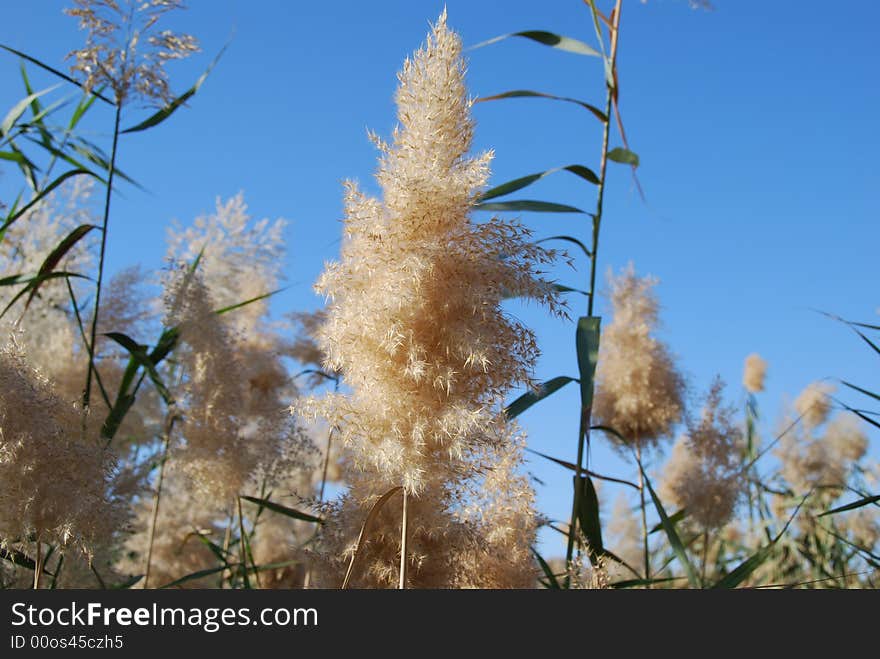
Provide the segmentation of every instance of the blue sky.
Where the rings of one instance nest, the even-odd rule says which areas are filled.
[[[756,350],[769,361],[768,388],[760,397],[768,434],[789,400],[812,380],[833,376],[876,387],[876,361],[855,336],[814,309],[869,322],[877,321],[875,256],[880,183],[875,122],[880,113],[876,36],[880,4],[859,0],[833,12],[821,1],[716,0],[713,12],[690,10],[685,0],[626,1],[622,18],[619,63],[622,112],[631,146],[641,157],[639,176],[647,201],[640,200],[627,168],[611,164],[600,250],[600,274],[633,260],[639,273],[657,275],[664,323],[662,336],[679,357],[694,394],[703,393],[716,373],[728,382],[731,403],[742,404],[740,377],[744,356]],[[275,312],[319,306],[310,285],[339,248],[342,180],[354,177],[371,189],[376,153],[366,138],[367,128],[386,136],[394,126],[393,94],[401,61],[418,46],[445,3],[438,0],[313,3],[284,0],[189,0],[190,9],[175,16],[171,26],[199,37],[204,53],[169,68],[177,91],[187,88],[228,40],[229,49],[190,106],[157,129],[122,138],[120,166],[148,189],[124,188],[115,201],[108,242],[111,270],[138,261],[151,268],[162,267],[165,228],[173,217],[185,223],[242,189],[254,216],[288,218],[287,290],[274,301]],[[600,123],[578,107],[527,99],[477,105],[476,149],[495,149],[495,183],[573,162],[596,168],[600,146]],[[604,92],[600,62],[514,39],[470,52],[469,86],[476,97],[514,89],[533,89],[602,104]],[[580,0],[526,1],[448,0],[449,23],[470,46],[496,35],[527,29],[548,30],[595,43],[589,12]],[[4,2],[0,41],[62,68],[64,55],[82,42],[74,20],[61,14],[65,1]],[[577,392],[571,387],[521,417],[534,449],[573,460],[577,427]],[[513,305],[510,310],[536,329],[544,352],[536,374],[542,379],[575,372],[572,325],[548,319],[541,310]],[[541,181],[521,196],[593,208],[596,189],[565,173]],[[569,473],[533,459],[529,468],[548,485],[538,488],[540,509],[556,519],[568,516]],[[539,237],[567,233],[588,239],[588,223],[580,216],[524,215]],[[0,55],[0,84],[5,109],[22,96],[15,57]],[[634,469],[597,441],[591,463],[600,471],[631,478]],[[87,129],[109,148],[110,114],[96,112]],[[559,271],[562,282],[586,289],[587,264],[578,259],[578,272]],[[146,111],[130,108],[123,123],[134,124]],[[547,535],[547,552],[561,552],[561,543]],[[571,298],[574,314],[583,313],[583,298]]]

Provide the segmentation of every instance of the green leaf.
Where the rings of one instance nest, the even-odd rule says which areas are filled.
[[[585,43],[581,41],[546,31],[540,30],[530,30],[501,35],[475,45],[470,49],[476,49],[490,45],[512,37],[519,37],[526,38],[544,45],[576,54],[588,56],[600,56],[600,53]]]
[[[0,319],[25,295],[31,291],[32,287],[41,285],[45,280],[71,277],[73,278],[90,279],[90,278],[80,274],[62,271],[58,271],[36,276],[26,280],[22,280],[22,283],[27,282],[27,286],[23,287],[9,302],[0,313]]]
[[[875,399],[880,401],[880,395],[877,394],[857,386],[845,381],[841,380],[842,384],[850,388]]]
[[[528,90],[514,90],[485,97],[476,98],[474,102],[483,102],[513,98],[539,98],[575,104],[589,111],[603,123],[607,122],[608,118],[604,112],[595,106],[580,100],[568,97],[564,97]]]
[[[53,272],[55,268],[69,251],[84,237],[94,229],[100,228],[95,225],[85,224],[77,227],[70,232],[52,251],[43,262],[38,272],[37,278],[30,287],[30,293],[25,304],[25,309],[27,309],[38,291],[40,286],[45,280],[45,276]]]
[[[534,244],[540,244],[547,241],[554,240],[563,240],[574,244],[578,246],[588,258],[592,258],[592,255],[589,249],[579,239],[566,235],[559,235],[545,238],[539,240]]]
[[[86,175],[95,176],[92,172],[86,169],[74,169],[63,173],[46,186],[32,199],[24,206],[20,209],[11,213],[6,219],[2,227],[0,227],[0,232],[5,231],[5,229],[13,223],[67,179],[79,175]]]
[[[601,317],[593,316],[579,317],[576,333],[576,346],[581,388],[581,409],[587,411],[591,409],[593,397],[595,372],[598,359]]]
[[[580,488],[581,494],[579,501],[578,520],[580,528],[587,540],[590,560],[593,566],[597,565],[598,561],[604,550],[599,512],[599,504],[597,494],[590,478],[584,475],[576,475],[573,480],[575,488]]]
[[[803,505],[812,493],[812,491],[804,496],[791,516],[787,521],[782,531],[765,546],[760,548],[756,553],[744,561],[731,572],[725,576],[712,586],[712,589],[730,589],[735,588],[752,574],[771,554],[774,547],[777,543],[784,535]]]
[[[667,577],[669,578],[649,579],[633,579],[616,582],[609,584],[610,588],[615,589],[623,589],[639,587],[672,582],[677,581],[685,577]]]
[[[220,565],[222,566],[202,570],[194,572],[166,584],[159,587],[161,589],[171,588],[193,580],[199,579],[208,576],[218,573],[227,569],[227,565]]]
[[[668,518],[673,525],[677,524],[685,518],[687,514],[686,508],[682,508]],[[649,531],[649,535],[653,534],[663,529],[663,523],[658,523]]]
[[[148,376],[165,402],[169,405],[174,404],[174,399],[164,383],[156,368],[156,364],[146,352],[146,346],[139,344],[127,335],[117,332],[110,332],[103,334],[124,348],[140,365],[144,367]]]
[[[820,517],[846,511],[857,509],[862,507],[880,502],[880,495],[873,495],[858,500],[822,513],[818,516]]]
[[[83,89],[82,83],[81,83],[68,75],[22,52],[2,44],[0,44],[0,48],[18,56],[32,63],[64,80],[73,84]],[[95,91],[91,91],[90,94],[100,99],[111,106],[116,106],[115,102]]]
[[[473,206],[474,210],[483,211],[515,211],[536,212],[559,213],[576,213],[585,214],[585,211],[579,209],[571,206],[549,202],[530,200],[518,200],[514,201],[502,202],[478,203]]]
[[[531,550],[543,572],[547,580],[548,588],[553,589],[561,589],[561,586],[552,570],[545,560],[533,546]]]
[[[674,552],[685,569],[687,577],[692,588],[700,588],[701,586],[698,576],[688,556],[674,525],[671,521],[657,496],[640,461],[638,465],[651,498],[661,520],[662,527],[666,533],[667,537]]]
[[[0,124],[0,136],[6,136],[9,132],[15,123],[33,102],[41,96],[52,91],[59,86],[55,85],[36,93],[30,94],[16,103],[9,111]]]
[[[242,495],[241,498],[250,502],[254,503],[274,512],[299,520],[321,524],[323,520],[322,518],[298,511],[265,499]]]
[[[537,392],[531,391],[527,392],[519,397],[504,409],[504,411],[508,419],[513,419],[520,415],[536,403],[546,398],[571,382],[577,382],[576,378],[565,376],[558,376],[547,381],[541,384]]]
[[[608,152],[607,158],[618,163],[627,164],[637,168],[639,165],[639,158],[637,154],[625,148],[617,147]]]
[[[561,171],[567,171],[591,183],[598,185],[599,181],[598,177],[593,171],[586,167],[581,165],[568,165],[570,166],[558,167],[542,172],[518,178],[492,188],[481,195],[478,199],[482,202],[494,198],[505,195],[524,188],[541,179],[553,173]]]
[[[4,160],[11,161],[21,164],[25,164],[29,162],[27,158],[19,151],[13,152],[0,151],[0,159]]]
[[[135,585],[140,582],[144,575],[133,575],[124,581],[118,584],[111,586],[110,589],[117,590],[127,589],[131,589]]]
[[[214,314],[221,315],[264,299],[266,299],[283,291],[287,288],[277,289],[277,290],[262,294],[250,299],[225,307],[215,310]]]
[[[589,297],[589,292],[579,289],[560,284],[553,284],[553,289],[560,293],[578,293],[583,295]]]
[[[122,134],[142,131],[160,124],[168,118],[188,100],[196,94],[226,50],[226,46],[224,46],[205,71],[198,79],[192,87],[172,101],[167,105],[140,123],[121,132]]]

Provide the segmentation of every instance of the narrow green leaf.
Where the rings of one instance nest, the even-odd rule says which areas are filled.
[[[215,310],[214,314],[221,315],[264,299],[266,299],[287,289],[283,288],[282,289],[278,289],[235,304]]]
[[[601,318],[595,316],[587,317],[579,317],[576,333],[576,346],[581,388],[581,404],[582,410],[589,411],[592,406],[595,372],[598,358]]]
[[[681,521],[686,517],[687,513],[686,509],[682,508],[669,517],[669,521],[674,525],[678,524]],[[653,534],[663,529],[663,523],[658,523],[649,531],[649,535]]]
[[[850,388],[877,400],[880,400],[880,395],[877,394],[857,386],[845,381],[841,380],[842,384]]]
[[[578,246],[588,258],[592,258],[592,255],[589,249],[579,239],[566,235],[561,235],[557,236],[553,236],[541,239],[535,242],[537,245],[547,241],[554,240],[560,240],[572,243]]]
[[[557,464],[576,473],[584,474],[597,479],[621,484],[629,486],[637,490],[639,489],[638,485],[625,480],[599,474],[584,468],[578,469],[573,463],[559,459],[532,449],[526,448],[527,451],[544,458]]]
[[[533,546],[531,550],[543,572],[548,582],[548,588],[553,589],[561,589],[561,586],[552,570],[545,560]]]
[[[20,51],[2,44],[0,44],[0,48],[18,56],[32,63],[64,80],[82,88],[84,85],[70,76]],[[115,102],[95,91],[91,91],[91,95],[95,96],[111,106],[116,106]]]
[[[20,152],[14,152],[0,151],[0,159],[15,162],[20,164],[24,164],[28,162],[27,158]]]
[[[662,527],[666,533],[667,537],[674,552],[685,569],[686,574],[691,587],[700,589],[701,585],[697,573],[688,556],[674,525],[669,518],[654,490],[646,473],[640,461],[638,465],[651,498],[661,520]]]
[[[820,517],[846,511],[857,509],[862,507],[880,502],[880,495],[873,495],[858,500],[822,513],[818,516]]]
[[[226,50],[225,45],[191,88],[176,98],[167,105],[137,125],[121,131],[122,134],[142,131],[160,124],[168,118],[188,100],[196,94]]]
[[[558,376],[547,381],[541,384],[537,392],[531,391],[527,392],[519,397],[506,407],[504,411],[508,419],[512,419],[517,417],[536,403],[546,398],[571,382],[577,382],[576,378],[565,376]]]
[[[586,291],[579,289],[560,284],[553,284],[553,289],[560,293],[577,293],[589,297],[590,294]]]
[[[110,589],[117,590],[130,589],[142,580],[143,575],[133,575],[124,581],[118,584],[111,586]]]
[[[576,475],[573,480],[575,487],[581,489],[580,503],[578,513],[579,526],[587,540],[590,561],[594,566],[598,564],[598,559],[604,551],[599,513],[599,504],[597,494],[591,480],[588,476]]]
[[[206,569],[194,572],[170,582],[159,587],[159,589],[165,589],[174,587],[190,581],[195,580],[218,573],[227,569],[227,565],[222,565],[220,566]]]
[[[139,344],[128,336],[122,333],[116,332],[109,332],[104,335],[123,347],[145,370],[148,376],[165,402],[170,405],[174,404],[174,399],[170,392],[164,383],[156,368],[156,365],[146,351],[146,346]]]
[[[0,227],[0,231],[4,231],[9,226],[60,185],[69,178],[79,175],[86,175],[95,176],[92,172],[86,169],[74,169],[63,173],[46,186],[32,199],[24,206],[20,209],[10,214],[6,219],[2,227]]]
[[[528,90],[514,90],[485,97],[476,98],[474,102],[483,102],[513,98],[539,98],[564,102],[575,104],[589,111],[603,123],[607,122],[608,118],[604,112],[595,106],[580,100],[568,97],[564,97]]]
[[[259,505],[274,512],[299,520],[321,524],[324,520],[319,517],[298,511],[265,499],[242,495],[241,498],[248,501]]]
[[[599,52],[583,42],[578,40],[546,31],[540,30],[527,30],[498,36],[475,45],[470,49],[476,49],[490,45],[512,37],[520,37],[528,39],[547,46],[576,54],[588,56],[600,56]]]
[[[100,228],[95,225],[85,224],[77,227],[70,232],[52,251],[43,262],[38,272],[38,278],[31,286],[30,293],[25,304],[25,309],[27,309],[44,281],[42,278],[54,271],[56,267],[68,252],[84,237],[94,229]]]
[[[8,134],[14,124],[34,101],[43,95],[52,91],[59,86],[55,85],[36,93],[30,94],[16,103],[8,112],[0,124],[0,136],[4,136]]]
[[[650,579],[633,579],[616,582],[609,584],[610,588],[615,589],[624,589],[667,583],[684,579],[686,577],[666,577],[668,578]]]
[[[639,167],[639,158],[637,154],[625,148],[618,147],[609,151],[607,155],[608,159],[619,163],[631,165],[634,167]]]
[[[481,195],[478,199],[482,202],[522,189],[543,178],[553,173],[561,171],[568,171],[589,182],[595,184],[599,183],[598,177],[593,171],[586,167],[581,165],[568,165],[570,166],[558,167],[542,172],[518,178],[492,188]]]
[[[31,291],[32,287],[41,285],[45,280],[63,278],[72,278],[91,279],[88,277],[77,273],[58,271],[36,276],[30,279],[22,280],[22,283],[27,282],[27,286],[23,287],[9,302],[0,313],[0,319],[23,297]]]
[[[731,572],[725,576],[712,586],[712,589],[731,589],[735,588],[752,574],[771,554],[774,547],[787,531],[791,523],[797,515],[803,505],[812,493],[812,491],[804,496],[791,516],[787,521],[781,532],[766,545],[762,547],[753,555],[744,561]]]
[[[515,211],[536,212],[559,213],[576,213],[585,214],[585,211],[579,209],[571,206],[549,202],[530,200],[515,200],[517,201],[500,202],[480,203],[473,206],[474,210],[483,211]]]

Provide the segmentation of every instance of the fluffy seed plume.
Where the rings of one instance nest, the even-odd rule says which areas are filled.
[[[687,424],[687,433],[680,438],[673,447],[673,454],[665,470],[663,488],[665,494],[679,506],[687,509],[689,517],[704,529],[718,529],[730,519],[745,483],[740,467],[740,458],[743,438],[742,433],[733,421],[733,409],[722,405],[723,382],[716,378],[709,392],[699,421],[688,419]]]
[[[609,275],[613,320],[603,330],[596,379],[596,392],[593,404],[593,414],[603,424],[613,428],[624,437],[631,448],[654,445],[660,438],[669,434],[682,417],[685,383],[666,345],[652,335],[658,324],[658,301],[652,290],[658,281],[651,277],[637,277],[631,263],[619,276]]]
[[[743,384],[747,391],[751,393],[757,393],[764,390],[764,385],[767,366],[767,362],[756,353],[748,355],[745,361],[743,377]]]
[[[352,183],[347,184],[345,235],[340,261],[328,264],[315,289],[329,299],[317,340],[326,368],[340,373],[351,392],[304,400],[294,405],[295,412],[327,419],[348,449],[346,481],[351,485],[349,492],[328,514],[338,525],[327,523],[323,543],[330,571],[321,583],[338,584],[367,511],[382,494],[399,485],[410,491],[410,585],[441,587],[481,583],[509,586],[512,573],[533,580],[528,544],[535,531],[525,493],[514,508],[492,507],[500,526],[490,536],[484,524],[468,520],[462,493],[478,474],[518,462],[515,457],[499,458],[517,435],[500,412],[504,397],[516,383],[528,382],[538,351],[533,333],[501,310],[501,301],[509,294],[535,299],[563,313],[552,286],[541,278],[540,268],[556,255],[534,244],[523,226],[495,219],[477,225],[469,219],[470,208],[487,182],[490,154],[468,157],[474,126],[466,93],[460,38],[446,28],[445,12],[431,31],[427,44],[403,65],[397,96],[399,126],[390,145],[374,137],[381,153],[378,175],[383,199],[368,198]],[[369,549],[363,550],[355,585],[391,585],[397,577],[400,546],[400,501],[387,505],[376,518]],[[487,482],[515,482],[497,475]],[[480,565],[489,572],[479,577]]]
[[[113,463],[112,457],[98,441],[83,437],[81,412],[54,394],[49,382],[27,364],[21,351],[15,345],[5,345],[0,350],[0,459],[0,546],[24,546],[31,540],[64,546],[73,545],[88,553],[94,543],[110,535],[121,521],[108,499]]]
[[[835,390],[833,385],[823,382],[814,382],[807,386],[801,393],[795,401],[795,409],[803,418],[803,423],[811,429],[821,425],[827,421],[831,410],[831,395]]]
[[[133,95],[165,105],[173,99],[164,66],[169,60],[182,59],[199,50],[196,39],[188,34],[177,34],[169,30],[157,30],[156,25],[166,12],[184,8],[183,0],[74,0],[75,7],[64,12],[79,19],[79,28],[88,32],[85,47],[71,52],[67,57],[75,60],[70,69],[82,77],[84,88],[88,91],[106,84],[112,89],[117,103],[122,104]]]

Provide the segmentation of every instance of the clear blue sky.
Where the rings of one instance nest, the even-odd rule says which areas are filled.
[[[731,401],[741,403],[740,375],[744,356],[756,350],[770,363],[768,389],[761,397],[768,433],[786,401],[812,380],[831,376],[876,386],[876,359],[847,329],[813,312],[815,308],[874,323],[878,306],[876,263],[880,178],[876,164],[880,57],[875,46],[880,4],[858,0],[833,8],[819,1],[716,0],[714,12],[691,11],[684,0],[626,1],[623,12],[619,58],[622,111],[630,143],[642,160],[639,176],[648,200],[641,202],[626,167],[612,165],[600,251],[600,273],[633,260],[639,272],[659,276],[665,326],[662,334],[677,355],[695,393],[703,392],[716,372],[728,382]],[[231,37],[226,55],[190,106],[157,129],[122,138],[121,166],[150,192],[127,188],[115,199],[109,241],[111,270],[135,261],[161,268],[165,228],[173,217],[185,222],[213,208],[214,198],[243,190],[254,216],[288,218],[287,291],[273,303],[277,312],[318,306],[310,285],[339,247],[342,179],[355,178],[371,187],[376,155],[365,134],[367,127],[387,136],[394,124],[395,73],[444,6],[441,0],[316,3],[284,0],[190,0],[190,9],[174,17],[172,27],[197,35],[205,51],[193,60],[169,67],[177,91],[185,90]],[[477,149],[494,148],[496,183],[567,163],[597,166],[600,124],[582,109],[533,99],[477,105]],[[515,39],[471,52],[469,83],[474,96],[527,88],[601,103],[604,94],[600,62]],[[526,29],[549,30],[595,43],[589,14],[581,0],[526,1],[448,0],[449,23],[471,45],[496,35]],[[53,0],[5,1],[0,41],[60,67],[64,55],[82,42],[74,20],[61,14],[67,3]],[[577,430],[577,391],[566,389],[522,417],[533,448],[572,460]],[[572,326],[548,320],[541,311],[511,307],[537,330],[544,350],[537,376],[576,375]],[[548,486],[539,488],[539,507],[553,518],[567,518],[569,473],[534,459],[529,466]],[[522,196],[592,207],[596,190],[565,174],[544,180]],[[586,221],[576,216],[524,216],[539,236],[566,233],[588,237]],[[15,57],[1,55],[0,82],[4,109],[22,96]],[[631,478],[634,470],[598,443],[591,462],[597,470]],[[97,114],[88,129],[109,147],[110,116]],[[585,288],[586,264],[580,259],[578,273],[562,272],[563,282]],[[145,114],[132,107],[123,123],[132,124]],[[561,543],[548,535],[548,554],[561,552]],[[572,298],[579,313],[584,299]]]

